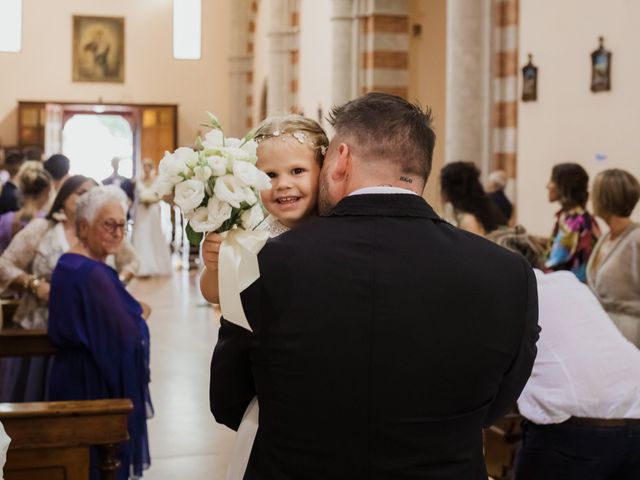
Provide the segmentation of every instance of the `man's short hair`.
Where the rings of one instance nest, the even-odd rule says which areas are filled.
[[[25,161],[24,155],[20,152],[15,151],[7,155],[4,162],[4,169],[8,171],[11,176],[16,175],[21,166]]]
[[[329,122],[334,128],[337,137],[351,137],[355,142],[354,152],[370,161],[381,160],[393,161],[399,166],[403,174],[420,176],[426,181],[430,173],[435,142],[435,133],[432,127],[432,116],[429,107],[424,112],[420,105],[411,103],[398,96],[376,92],[371,92],[340,106],[333,108],[329,116]]]
[[[69,158],[64,155],[60,154],[53,154],[49,159],[44,162],[44,167],[51,175],[55,180],[60,180],[64,178],[68,173],[70,169],[70,162]]]
[[[594,181],[592,196],[592,200],[595,213],[600,216],[607,216],[612,215],[620,217],[630,217],[640,197],[640,185],[637,179],[629,172],[619,169],[608,169],[598,174]]]

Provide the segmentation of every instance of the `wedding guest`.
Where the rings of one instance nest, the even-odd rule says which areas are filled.
[[[102,183],[104,185],[113,185],[118,187],[122,189],[126,194],[130,201],[130,205],[134,202],[135,196],[135,188],[134,184],[130,179],[123,176],[119,174],[119,166],[121,159],[117,157],[114,157],[111,162],[111,164],[113,171],[111,175],[103,180]]]
[[[153,276],[170,275],[172,271],[170,246],[162,229],[162,222],[161,199],[153,188],[155,178],[153,161],[146,159],[142,161],[143,175],[136,183],[136,195],[137,199],[134,209],[134,220],[132,242],[139,259],[138,275],[142,277]]]
[[[608,232],[600,238],[592,253],[587,266],[587,276],[589,285],[622,334],[631,342],[640,348],[640,224],[632,221],[630,217],[640,197],[640,185],[637,179],[627,171],[616,169],[610,169],[599,173],[594,181],[592,200],[595,214],[603,219],[609,228]]]
[[[551,178],[547,185],[549,202],[560,202],[561,208],[556,214],[556,220],[546,258],[545,265],[545,271],[570,270],[583,282],[586,282],[586,266],[594,246],[600,235],[600,230],[596,221],[586,209],[586,205],[588,198],[588,174],[580,165],[573,163],[562,163],[553,167]]]
[[[20,192],[15,182],[15,177],[25,160],[23,154],[18,152],[13,152],[7,156],[4,162],[4,169],[9,173],[9,178],[4,184],[0,193],[0,215],[11,211],[17,211],[20,207]]]
[[[39,216],[44,216],[43,209],[49,201],[52,185],[52,179],[50,175],[43,167],[41,162],[33,161],[27,161],[21,167],[16,176],[16,182],[22,194],[21,208],[16,211],[11,211],[0,215],[0,253],[5,250],[13,237],[21,230],[33,219]]]
[[[506,224],[507,220],[485,192],[480,181],[480,172],[473,162],[465,162],[460,161],[450,163],[444,166],[440,174],[440,184],[442,201],[447,212],[447,219],[460,228],[482,236]]]
[[[513,209],[512,203],[504,192],[507,185],[508,179],[506,172],[502,170],[495,170],[489,174],[489,179],[488,195],[501,212],[503,216],[507,221],[512,217]]]
[[[149,391],[149,331],[143,316],[143,308],[127,291],[118,277],[118,273],[105,263],[106,257],[119,251],[127,226],[126,211],[128,207],[126,195],[114,185],[92,188],[78,200],[76,213],[77,235],[79,242],[61,257],[52,275],[48,335],[57,351],[51,370],[49,386],[49,397],[52,401],[127,398],[132,401],[135,410],[129,415],[128,430],[130,438],[117,453],[120,464],[117,479],[139,478],[150,463],[146,421],[153,411]],[[97,466],[96,451],[91,452],[91,480],[101,478]]]
[[[44,162],[44,167],[51,175],[54,181],[54,190],[57,192],[62,184],[68,177],[70,166],[70,162],[69,158],[61,154],[54,154]]]
[[[531,376],[517,402],[520,413],[527,419],[523,426],[523,443],[515,465],[515,478],[519,480],[589,479],[615,480],[640,478],[640,351],[622,336],[587,286],[581,283],[575,275],[566,271],[542,273],[542,251],[535,240],[520,227],[496,232],[488,237],[504,247],[522,254],[534,266],[538,290],[540,336],[537,355]]]
[[[3,469],[6,462],[6,456],[11,440],[8,435],[7,435],[1,422],[0,423],[0,480],[4,479],[3,474]]]
[[[70,177],[64,182],[55,199],[47,217],[35,219],[16,235],[0,258],[0,291],[5,291],[10,288],[22,292],[20,303],[13,317],[13,321],[20,329],[47,328],[51,275],[61,255],[77,243],[76,228],[76,203],[88,191],[96,186],[96,181],[80,175]],[[50,357],[25,357],[0,359],[0,401],[20,402],[45,400],[47,375]],[[108,261],[117,267],[122,281],[127,282],[137,271],[138,261],[131,245],[125,240],[117,254]]]

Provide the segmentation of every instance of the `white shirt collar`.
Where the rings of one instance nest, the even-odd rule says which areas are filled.
[[[418,195],[413,191],[403,188],[388,186],[373,186],[359,189],[352,192],[347,196],[350,196],[368,194],[407,194]]]

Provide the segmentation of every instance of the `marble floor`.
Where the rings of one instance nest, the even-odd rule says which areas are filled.
[[[210,359],[216,341],[219,324],[219,311],[210,306],[199,294],[195,272],[175,272],[172,277],[134,280],[129,288],[132,294],[141,301],[148,303],[153,308],[149,323],[151,334],[151,393],[156,415],[148,421],[152,464],[143,477],[148,480],[164,480],[182,478],[193,480],[223,479],[235,433],[227,428],[216,423],[209,410],[208,397]]]

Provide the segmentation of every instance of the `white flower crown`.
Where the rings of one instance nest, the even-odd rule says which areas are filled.
[[[286,139],[286,137],[292,137],[302,144],[306,144],[314,148],[318,148],[323,156],[326,154],[327,149],[327,145],[319,145],[312,141],[307,139],[306,133],[301,131],[294,131],[290,132],[286,131],[276,130],[270,134],[260,134],[254,138],[255,142],[258,144],[267,139],[276,137],[281,138],[284,142]]]

